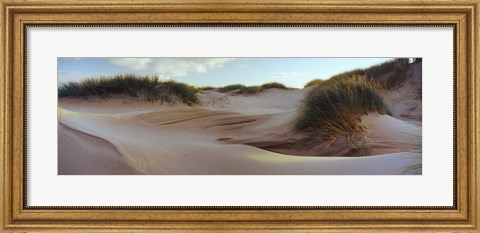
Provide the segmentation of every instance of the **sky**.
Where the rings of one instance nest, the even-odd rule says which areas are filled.
[[[358,68],[366,68],[392,59],[394,58],[70,58],[61,57],[57,59],[58,85],[88,78],[121,74],[132,74],[157,76],[163,80],[174,80],[196,86],[212,86],[219,87],[238,83],[246,85],[259,85],[269,82],[280,82],[289,87],[302,88],[309,81],[315,79],[327,79],[336,74]]]

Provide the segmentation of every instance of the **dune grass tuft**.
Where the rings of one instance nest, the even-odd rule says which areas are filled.
[[[219,92],[225,93],[230,91],[242,89],[247,87],[246,86],[242,84],[233,84],[231,85],[225,86],[218,89]]]
[[[391,89],[402,83],[406,77],[406,72],[408,68],[408,58],[398,58],[393,60],[389,61],[364,69],[356,69],[338,74],[333,76],[326,80],[316,79],[312,80],[306,84],[305,83],[305,88],[316,85],[322,85],[327,83],[331,81],[337,81],[340,79],[344,79],[357,76],[364,76],[368,79],[378,84],[380,88],[387,89]]]
[[[273,88],[283,89],[287,89],[287,87],[283,84],[276,82],[269,82],[271,83],[266,83],[259,86],[246,86],[242,84],[234,84],[219,88],[218,87],[218,91],[224,93],[232,91],[235,91],[236,94],[256,94],[264,91],[265,90]]]
[[[127,74],[129,75],[120,75],[96,77],[86,79],[81,81],[62,84],[58,89],[58,97],[81,97],[85,98],[92,97],[107,98],[115,96],[126,96],[152,102],[171,103],[181,102],[189,105],[198,104],[199,100],[197,95],[198,89],[187,84],[173,81],[160,81],[156,76],[142,76]]]
[[[203,87],[198,87],[199,90],[206,91],[215,89],[217,87],[209,86],[201,86]]]
[[[382,88],[386,89],[390,89],[395,87],[404,81],[406,77],[406,72],[408,68],[408,58],[399,58],[389,61],[364,69],[357,69],[338,74],[331,77],[330,79],[336,79],[361,75],[361,76],[365,76],[369,79],[379,84]]]
[[[308,82],[308,83],[304,85],[304,89],[305,88],[316,85],[323,84],[321,83],[325,82],[325,80],[319,79],[315,79]]]
[[[309,133],[313,137],[322,137],[334,141],[341,137],[345,137],[352,148],[359,155],[365,154],[368,148],[366,139],[363,133],[365,130],[361,123],[361,117],[371,112],[377,112],[381,114],[389,114],[388,108],[381,95],[377,90],[374,83],[364,77],[358,76],[345,79],[339,79],[330,81],[326,84],[318,85],[308,92],[301,105],[294,127],[296,131]]]
[[[237,93],[240,94],[256,94],[262,91],[263,90],[259,87],[257,86],[246,86],[246,87],[239,89],[238,89]]]
[[[272,88],[283,89],[287,89],[287,88],[284,84],[277,82],[270,82],[268,83],[262,84],[260,87],[261,90],[271,89]]]
[[[258,93],[262,91],[260,87],[256,86],[246,86],[242,84],[232,84],[234,85],[230,85],[223,87],[222,87],[217,90],[223,93],[224,93],[232,91],[235,91],[236,94],[254,94]]]

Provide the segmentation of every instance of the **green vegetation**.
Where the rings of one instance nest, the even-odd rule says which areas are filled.
[[[326,80],[319,79],[315,79],[308,82],[308,83],[304,85],[304,88],[310,87],[311,86],[318,85],[324,82]]]
[[[270,82],[268,83],[262,84],[260,87],[261,90],[264,90],[274,88],[283,89],[287,89],[287,88],[284,84],[277,82]]]
[[[304,86],[305,88],[310,86],[329,83],[327,82],[331,81],[335,81],[339,79],[344,79],[352,77],[360,76],[364,76],[368,79],[378,84],[380,88],[386,89],[390,89],[395,87],[404,81],[406,77],[406,72],[409,64],[407,58],[399,58],[393,60],[382,63],[365,69],[356,69],[338,74],[333,76],[326,80],[316,79],[309,82]]]
[[[231,84],[233,85],[229,85],[224,87],[219,88],[218,91],[223,93],[235,90],[243,89],[247,87],[246,86],[242,84]]]
[[[260,87],[256,86],[248,86],[240,89],[238,89],[237,93],[240,94],[256,94],[262,91],[262,89]]]
[[[106,98],[114,96],[125,96],[153,102],[170,103],[182,102],[189,105],[198,104],[199,100],[197,95],[198,89],[192,86],[183,83],[172,81],[161,81],[157,78],[159,77],[131,75],[116,75],[114,76],[89,78],[78,82],[71,82],[61,85],[58,89],[58,97],[81,97],[85,98],[92,97]]]
[[[203,91],[212,90],[216,88],[212,86],[211,86],[201,86],[203,87],[198,87],[198,89]]]
[[[361,123],[361,117],[371,112],[377,112],[381,114],[391,114],[379,90],[388,90],[396,87],[405,81],[407,71],[409,66],[408,59],[400,58],[364,69],[356,69],[335,75],[326,80],[317,79],[309,81],[304,88],[313,86],[304,99],[295,123],[295,130],[299,132],[306,132],[311,134],[312,138],[320,136],[330,140],[334,141],[342,137],[346,138],[349,146],[351,147],[353,154],[362,155],[368,153],[368,142],[364,133],[364,128]]]
[[[219,88],[218,87],[218,91],[224,93],[228,92],[233,91],[238,94],[256,94],[268,89],[275,88],[283,89],[287,89],[287,87],[283,84],[276,82],[269,82],[271,83],[267,83],[260,85],[262,86],[246,86],[242,84],[234,84]]]
[[[320,136],[334,141],[341,137],[345,137],[354,151],[359,155],[364,154],[368,148],[366,139],[363,135],[364,129],[360,122],[362,116],[371,112],[377,112],[381,114],[385,114],[389,113],[388,108],[381,95],[371,81],[364,77],[358,76],[350,77],[350,78],[331,80],[325,84],[318,85],[311,90],[306,96],[299,110],[299,114],[295,123],[295,130],[299,132],[305,132],[309,133],[314,137]]]
[[[213,90],[218,89],[218,91],[223,93],[233,91],[238,94],[255,94],[271,88],[287,89],[283,84],[275,82],[264,84],[260,86],[247,86],[240,84],[234,84],[219,88],[211,86],[195,87],[187,84],[174,81],[161,81],[155,76],[143,76],[129,74],[125,75],[103,76],[90,78],[76,82],[71,82],[63,84],[58,88],[58,97],[77,97],[88,98],[92,97],[105,98],[115,97],[117,96],[134,98],[140,100],[144,100],[152,102],[171,103],[181,102],[189,105],[198,104],[200,102],[197,94],[200,94],[207,90]]]
[[[357,69],[332,76],[330,79],[335,79],[356,76],[360,75],[365,76],[369,79],[378,83],[382,87],[386,89],[390,89],[395,87],[404,81],[406,77],[406,72],[409,64],[407,58],[400,58],[389,61],[364,69]]]

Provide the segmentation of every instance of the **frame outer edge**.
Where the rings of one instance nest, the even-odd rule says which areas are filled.
[[[242,3],[240,4],[258,5],[256,4],[277,5],[310,5],[314,4],[333,5],[350,5],[354,4],[371,5],[381,5],[385,6],[395,4],[405,5],[414,3],[424,5],[443,5],[466,4],[473,4],[478,3],[478,0],[419,0],[415,1],[409,0],[371,0],[367,1],[363,0],[287,0],[239,0],[169,0],[162,1],[148,0],[135,0],[134,4],[138,5],[161,4],[192,4],[196,5],[201,4],[211,4],[215,5],[226,4],[228,5]],[[128,5],[133,3],[133,1],[123,0],[66,0],[62,1],[54,0],[3,0],[3,2],[13,5],[43,5],[47,4],[56,5],[79,5],[83,4],[96,5],[106,5],[111,4],[124,5]]]
[[[477,78],[479,78],[476,72],[478,65],[478,52],[476,49],[478,45],[478,29],[479,7],[480,3],[475,3],[467,14],[465,30],[468,30],[466,34],[465,43],[466,48],[465,52],[466,71],[465,71],[467,86],[465,90],[469,92],[467,96],[467,110],[469,111],[467,123],[468,128],[467,143],[467,147],[468,171],[466,175],[468,176],[467,191],[468,199],[466,200],[468,205],[468,211],[466,212],[468,221],[471,225],[472,228],[478,230],[479,222],[478,213],[479,209],[478,196],[478,169],[479,161],[477,157],[478,155],[478,126],[479,114],[477,110],[478,109],[479,99],[477,98],[479,87]]]
[[[12,153],[11,148],[11,140],[10,136],[12,132],[11,97],[12,97],[11,82],[10,78],[11,71],[10,67],[11,55],[11,33],[8,31],[12,28],[11,21],[11,13],[7,4],[0,0],[0,23],[1,27],[0,36],[1,41],[0,52],[0,75],[2,83],[0,87],[0,131],[1,129],[0,138],[1,145],[0,149],[2,157],[0,160],[0,173],[1,183],[0,192],[2,196],[0,199],[1,214],[0,219],[0,229],[5,229],[9,227],[12,222],[11,207],[12,209],[11,196],[11,179],[12,177],[10,172],[11,164],[11,157]]]
[[[475,199],[469,201],[474,201],[476,205],[471,205],[473,218],[472,223],[478,231],[480,224],[480,219],[479,215],[480,207],[480,191],[479,193],[480,181],[478,171],[480,171],[480,159],[477,157],[480,156],[480,134],[479,136],[480,129],[479,125],[480,115],[479,109],[480,103],[480,97],[479,99],[480,89],[480,37],[479,33],[480,29],[480,1],[477,0],[474,5],[473,13],[471,31],[472,29],[472,39],[471,46],[472,53],[471,57],[472,61],[472,66],[473,84],[472,82],[473,90],[473,110],[474,114],[473,125],[473,132],[472,134],[473,138],[472,142],[473,146],[472,156],[474,160],[473,165],[471,168],[474,181],[472,181],[471,187],[476,187],[471,189],[471,197]]]
[[[13,25],[12,29],[11,42],[13,47],[18,49],[12,49],[11,65],[12,74],[11,78],[12,87],[7,91],[12,91],[10,103],[12,104],[11,109],[11,122],[13,126],[11,133],[11,148],[12,154],[10,158],[12,165],[10,172],[12,179],[11,185],[12,195],[10,203],[12,203],[11,209],[12,219],[16,221],[16,217],[23,211],[23,183],[18,183],[14,181],[15,176],[23,180],[24,180],[23,170],[24,166],[24,156],[16,156],[17,153],[24,154],[25,142],[25,131],[23,130],[15,130],[18,125],[23,125],[25,130],[24,114],[24,98],[26,91],[24,83],[24,53],[24,42],[23,34],[24,30],[21,17],[18,17],[18,14],[12,14],[12,21]],[[17,27],[19,25],[22,27]]]
[[[5,4],[2,2],[0,2],[0,42],[1,40],[0,51],[1,56],[0,59],[0,78],[1,82],[0,87],[0,127],[1,131],[0,136],[0,145],[6,145],[5,144],[5,116],[5,81],[6,77],[5,68],[5,63],[6,49],[5,42],[6,44],[5,35],[6,30],[5,25]],[[4,228],[7,218],[5,213],[6,209],[4,204],[5,202],[4,198],[6,193],[5,188],[5,182],[6,178],[4,175],[4,171],[5,166],[4,161],[4,157],[0,160],[0,183],[2,184],[0,188],[0,196],[1,194],[0,203],[0,208],[2,212],[0,222],[0,229]],[[4,156],[5,152],[5,146],[0,146],[0,154]]]
[[[0,39],[2,42],[0,49],[0,74],[2,82],[0,86],[0,128],[2,131],[0,134],[0,146],[0,153],[5,156],[0,160],[0,179],[2,183],[0,190],[2,197],[0,201],[0,206],[2,213],[0,221],[0,229],[5,230],[11,222],[11,197],[8,197],[8,191],[11,184],[9,180],[11,175],[6,173],[11,171],[7,168],[11,160],[11,139],[6,137],[12,133],[11,127],[7,128],[12,122],[12,107],[7,105],[12,102],[11,88],[7,88],[8,83],[12,84],[14,80],[7,81],[7,77],[11,77],[11,63],[7,64],[7,60],[11,62],[13,57],[7,58],[12,53],[8,46],[12,46],[13,41],[8,31],[11,27],[11,17],[13,13],[8,11],[8,7],[4,1],[0,0],[0,26],[1,24]],[[480,77],[477,71],[480,66],[480,53],[479,49],[480,43],[479,29],[480,13],[480,5],[479,1],[475,1],[475,5],[471,12],[472,14],[467,26],[470,31],[467,36],[469,37],[466,47],[469,47],[468,58],[469,68],[468,73],[470,84],[468,89],[471,93],[469,100],[473,112],[469,121],[470,125],[470,139],[468,142],[473,144],[469,146],[471,150],[469,155],[471,160],[469,164],[470,171],[469,190],[469,220],[477,233],[480,223],[478,216],[480,193],[477,191],[480,184],[477,174],[480,167],[480,160],[475,157],[480,155],[479,147],[480,143],[478,120],[480,120],[480,113],[478,109],[480,102],[478,95],[480,92]],[[43,2],[33,0],[25,2]],[[10,2],[21,2],[19,1],[7,1]],[[112,2],[103,0],[102,2]],[[78,2],[87,2],[81,0]]]

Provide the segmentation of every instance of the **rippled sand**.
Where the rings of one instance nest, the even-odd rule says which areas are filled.
[[[181,105],[157,105],[145,103],[126,102],[120,99],[94,100],[59,99],[59,174],[207,174],[241,174],[245,175],[274,174],[360,175],[391,174],[421,174],[421,123],[409,122],[385,115],[371,114],[364,116],[362,121],[367,130],[372,155],[360,157],[348,157],[349,150],[342,141],[333,142],[320,139],[305,143],[304,135],[292,132],[292,122],[295,116],[297,107],[307,90],[282,90],[272,89],[260,94],[250,96],[234,95],[208,91],[201,95],[202,106],[192,107]]]

